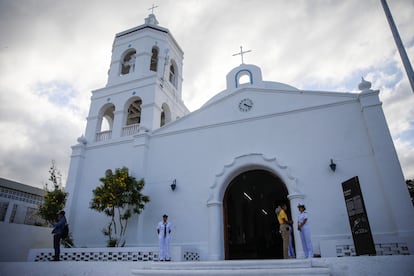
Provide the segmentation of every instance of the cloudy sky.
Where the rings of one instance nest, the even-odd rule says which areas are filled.
[[[261,66],[264,80],[283,82],[301,89],[347,92],[356,92],[361,76],[372,82],[372,88],[381,90],[380,96],[388,123],[406,179],[414,179],[414,93],[412,92],[379,0],[204,0],[122,0],[0,0],[0,176],[40,188],[48,181],[48,170],[53,159],[63,175],[63,185],[66,180],[72,146],[85,129],[91,91],[105,86],[111,57],[111,47],[116,33],[143,24],[152,4],[158,5],[154,12],[161,26],[168,28],[184,51],[183,100],[192,112],[225,87],[225,75],[240,63],[240,58],[231,56],[242,47],[253,51],[245,56],[245,62]],[[411,61],[414,61],[414,0],[387,0]]]

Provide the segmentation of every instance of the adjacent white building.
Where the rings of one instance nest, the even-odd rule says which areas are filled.
[[[288,203],[293,221],[298,219],[297,203],[304,203],[309,211],[314,252],[325,256],[352,255],[352,236],[341,183],[358,175],[372,233],[378,254],[414,254],[414,212],[389,130],[382,109],[378,90],[371,90],[368,82],[362,82],[360,93],[345,93],[301,90],[286,84],[263,80],[260,67],[250,64],[242,64],[227,73],[227,87],[194,112],[189,112],[182,100],[183,52],[168,29],[159,26],[155,16],[150,14],[144,24],[115,35],[107,86],[92,92],[91,104],[85,133],[73,147],[67,185],[68,197],[67,214],[76,247],[106,247],[106,237],[100,232],[108,223],[107,217],[89,208],[92,192],[107,169],[126,167],[136,179],[144,178],[146,183],[144,191],[151,199],[140,216],[133,217],[128,224],[127,246],[157,246],[155,227],[165,212],[173,224],[172,246],[194,247],[202,260],[280,258],[281,246],[274,209],[283,202]],[[299,236],[295,229],[294,236],[298,256],[302,252]],[[330,168],[331,161],[337,165],[335,171]]]
[[[38,214],[38,206],[43,202],[43,198],[45,191],[41,189],[3,178],[0,178],[0,222],[22,224],[43,226],[47,224]]]
[[[28,253],[31,248],[44,248],[51,247],[53,242],[51,233],[52,229],[47,226],[47,222],[38,215],[38,207],[43,201],[45,190],[34,187],[0,177],[0,262],[7,262],[26,261]]]

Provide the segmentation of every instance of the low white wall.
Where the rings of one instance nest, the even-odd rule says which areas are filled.
[[[410,255],[410,253],[414,252],[412,244],[407,238],[401,237],[392,237],[394,236],[386,237],[379,237],[374,237],[375,244],[376,256],[391,255]],[[352,237],[348,239],[337,239],[321,240],[319,243],[321,255],[323,257],[341,257],[356,256],[355,246]]]
[[[332,276],[357,276],[361,275],[370,276],[375,276],[379,275],[384,276],[409,276],[414,275],[414,255],[395,255],[391,256],[367,256],[331,258],[316,258],[312,259],[312,266],[321,266],[330,268]]]
[[[53,237],[51,234],[52,229],[47,227],[34,226],[30,225],[0,222],[0,262],[13,262],[26,261],[30,249],[35,248],[53,248]]]
[[[152,261],[158,261],[158,247],[108,247],[104,248],[61,248],[60,257],[61,261],[100,261],[105,262],[110,261],[141,261],[145,262]],[[53,260],[54,250],[55,249],[49,248],[47,249],[31,249],[27,257],[27,261],[32,262],[41,262]],[[197,254],[180,246],[170,246],[171,259],[174,261],[185,261],[185,255],[192,254]]]

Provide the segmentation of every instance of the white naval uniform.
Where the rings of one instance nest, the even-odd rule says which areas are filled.
[[[170,259],[169,241],[170,237],[171,229],[171,225],[168,221],[164,223],[164,221],[160,221],[158,224],[157,228],[159,243],[159,260],[162,261],[169,261]]]
[[[305,219],[307,219],[306,223],[301,227],[300,235],[302,244],[302,247],[304,252],[305,258],[312,258],[313,256],[313,249],[311,241],[311,237],[310,228],[308,224],[308,213],[305,211],[301,213],[300,214],[298,218],[298,225],[303,223]]]

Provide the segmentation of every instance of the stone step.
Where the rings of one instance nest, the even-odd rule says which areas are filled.
[[[147,269],[166,269],[170,270],[179,269],[209,269],[207,270],[216,269],[221,269],[225,268],[238,269],[248,268],[252,269],[256,268],[260,269],[261,268],[308,268],[312,267],[312,263],[311,259],[293,259],[289,260],[240,260],[214,261],[192,262],[154,262],[143,265]]]
[[[175,275],[180,276],[178,275],[188,276],[186,275],[196,276],[200,275],[217,276],[225,275],[226,276],[266,276],[270,275],[301,276],[329,276],[331,271],[327,268],[274,268],[276,269],[268,268],[262,269],[218,269],[206,270],[208,269],[197,270],[193,269],[189,270],[178,269],[174,270],[144,269],[132,269],[132,275],[143,276],[149,275],[154,276],[164,276],[169,275],[173,276]]]
[[[206,275],[217,276],[221,275],[230,276],[245,276],[250,275],[254,276],[261,275],[293,275],[298,276],[302,275],[321,276],[330,276],[330,269],[326,267],[312,267],[312,260],[252,260],[250,261],[228,261],[206,262],[162,262],[145,265],[140,268],[131,270],[133,275],[141,276],[150,275],[155,276],[178,275]]]

